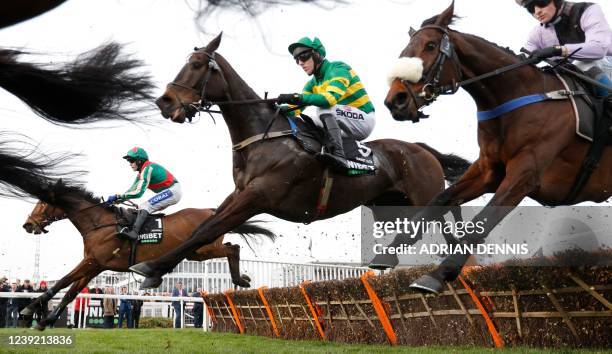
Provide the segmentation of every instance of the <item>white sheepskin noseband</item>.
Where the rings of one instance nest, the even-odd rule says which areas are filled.
[[[387,77],[389,86],[396,79],[405,80],[414,83],[418,82],[422,78],[423,72],[423,62],[421,58],[415,57],[403,57],[399,58]]]

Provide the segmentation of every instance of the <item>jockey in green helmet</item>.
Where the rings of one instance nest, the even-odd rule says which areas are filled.
[[[285,103],[296,106],[317,106],[317,115],[326,130],[328,141],[325,152],[317,155],[322,161],[341,170],[349,169],[342,143],[342,136],[351,136],[357,140],[367,139],[375,127],[375,112],[374,107],[359,77],[353,69],[344,62],[326,60],[326,48],[316,36],[312,39],[305,37],[288,46],[288,50],[300,67],[312,78],[305,85],[301,94],[296,93],[279,95],[277,103],[281,104]],[[300,110],[296,110],[291,113],[296,116],[300,114]]]
[[[128,191],[122,194],[115,194],[108,197],[105,201],[110,204],[118,201],[139,198],[144,194],[147,188],[152,190],[156,195],[139,205],[139,209],[137,217],[132,228],[125,228],[120,231],[119,236],[125,237],[131,241],[136,241],[141,228],[149,214],[160,211],[171,205],[178,203],[181,198],[182,194],[180,186],[178,182],[170,172],[160,165],[149,161],[149,157],[145,150],[139,147],[134,147],[128,151],[123,158],[127,160],[134,171],[138,171],[138,174],[134,182]]]

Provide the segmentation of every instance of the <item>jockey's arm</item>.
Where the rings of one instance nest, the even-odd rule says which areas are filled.
[[[571,53],[580,48],[580,50],[573,56],[578,59],[601,59],[606,56],[612,44],[612,31],[599,4],[594,4],[586,9],[580,20],[580,24],[585,34],[585,43],[566,44],[567,52]]]
[[[153,170],[151,166],[146,166],[136,179],[128,191],[121,195],[120,194],[120,199],[124,200],[131,199],[140,198],[145,192],[150,182],[152,171]]]

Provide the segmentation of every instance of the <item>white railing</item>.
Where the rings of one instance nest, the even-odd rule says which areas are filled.
[[[339,280],[358,277],[369,270],[365,267],[360,267],[324,264],[277,262],[254,260],[240,260],[240,273],[248,275],[251,279],[251,288],[257,288],[262,286],[279,287],[296,286],[306,280],[314,281]],[[162,285],[152,293],[170,293],[176,282],[181,281],[184,287],[190,291],[200,288],[209,293],[218,293],[234,288],[229,271],[227,260],[223,259],[216,259],[203,262],[191,261],[183,261],[170,273],[164,275]],[[121,285],[130,285],[130,288],[137,288],[137,281],[127,278]]]
[[[107,298],[121,300],[143,300],[143,310],[146,305],[154,305],[150,307],[158,307],[167,308],[171,307],[172,302],[179,301],[181,309],[180,328],[186,328],[186,323],[185,319],[186,313],[186,303],[203,303],[203,330],[208,330],[209,326],[209,321],[205,303],[201,297],[183,297],[161,296],[122,295],[120,294],[97,294],[79,293],[76,298],[69,306],[71,310],[70,319],[70,323],[76,328],[87,328],[87,319],[90,314],[89,308],[93,306],[87,304],[83,304],[89,302],[83,299],[97,299],[102,300]],[[42,295],[42,293],[3,292],[0,292],[0,298],[29,298],[33,299]],[[75,310],[77,299],[82,299],[82,306],[86,307],[87,311],[78,311],[79,317],[75,318]],[[66,293],[58,293],[49,302],[58,302]],[[170,314],[170,311],[167,311],[168,316],[161,317],[172,317],[174,323],[176,313]]]

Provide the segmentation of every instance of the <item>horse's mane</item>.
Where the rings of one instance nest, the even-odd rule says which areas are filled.
[[[75,202],[84,201],[94,204],[98,204],[102,203],[103,199],[94,195],[94,193],[86,189],[83,185],[66,183],[62,180],[58,180],[55,184],[50,187],[49,191],[54,200],[51,204],[56,205],[67,211],[75,211]],[[105,208],[109,210],[114,211],[116,207],[106,205]]]
[[[36,146],[29,142],[25,141],[20,141],[13,138],[9,140],[0,141],[0,196],[22,198],[27,198],[32,197],[46,201],[50,201],[50,197],[48,191],[48,186],[54,184],[61,177],[65,179],[68,183],[75,183],[76,179],[84,173],[80,171],[69,171],[65,169],[60,169],[59,165],[63,165],[74,155],[66,154],[45,154],[38,151]],[[0,137],[6,134],[2,133]]]
[[[457,33],[461,33],[462,35],[469,36],[482,41],[515,57],[519,57],[516,53],[508,47],[504,47],[476,35],[450,30]],[[436,15],[422,22],[421,27],[429,25],[434,25],[440,15]],[[457,22],[455,21],[462,18],[456,15],[454,15],[449,25],[453,25]]]

